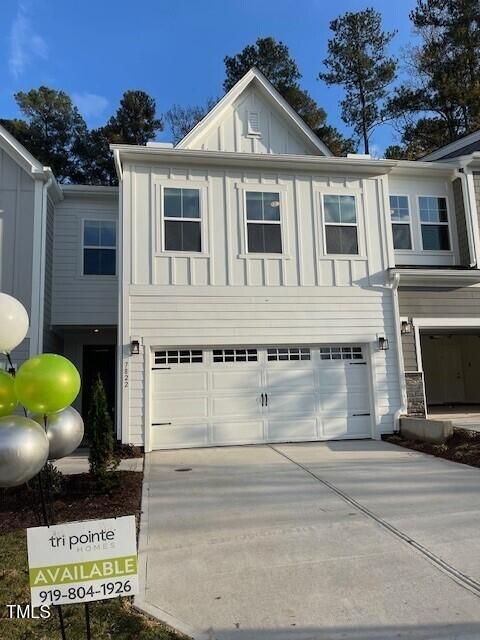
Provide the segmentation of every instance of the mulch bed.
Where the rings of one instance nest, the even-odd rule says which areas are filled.
[[[435,444],[406,439],[399,434],[383,436],[385,440],[394,444],[425,453],[453,461],[476,467],[480,467],[480,433],[472,431],[460,429],[454,429],[453,435],[442,444]]]
[[[108,493],[99,493],[94,478],[87,473],[65,476],[60,493],[54,496],[52,502],[53,511],[56,523],[98,518],[106,518],[127,515],[135,515],[138,523],[141,509],[142,473],[127,471],[119,471],[114,474],[118,481],[117,486],[113,487]],[[30,487],[26,485],[9,489],[0,490],[0,534],[20,528],[24,528],[39,525],[38,516],[38,494],[35,483],[31,483]]]

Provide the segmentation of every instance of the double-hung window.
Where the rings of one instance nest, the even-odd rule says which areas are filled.
[[[357,222],[357,218],[355,196],[351,195],[337,195],[323,194],[326,250],[327,254],[358,254]]]
[[[84,220],[83,229],[83,275],[116,275],[116,223],[113,221],[101,220]]]
[[[282,253],[281,219],[280,204],[280,194],[275,192],[250,192],[246,191],[246,198],[247,247],[249,253]]]
[[[164,188],[163,212],[164,222],[164,250],[169,251],[202,252],[200,200],[200,193],[198,189],[176,188]]]
[[[424,250],[450,250],[450,245],[448,223],[447,201],[445,197],[433,197],[419,196],[419,210],[422,238],[422,245]]]
[[[390,206],[392,226],[394,250],[411,250],[412,246],[410,224],[410,214],[408,197],[404,195],[390,195]]]

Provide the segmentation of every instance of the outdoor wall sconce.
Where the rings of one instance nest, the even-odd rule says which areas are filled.
[[[381,350],[385,351],[389,349],[389,342],[387,338],[383,336],[380,336],[378,339],[378,346],[379,350]]]
[[[411,325],[409,321],[407,320],[403,320],[401,323],[401,334],[403,335],[410,334],[411,332]]]
[[[131,342],[130,349],[131,355],[138,355],[140,352],[140,344],[139,340],[132,340]]]

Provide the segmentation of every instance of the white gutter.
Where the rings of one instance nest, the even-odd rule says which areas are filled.
[[[407,398],[403,350],[401,335],[400,319],[400,315],[398,297],[398,288],[400,281],[400,274],[394,272],[391,282],[392,297],[394,313],[394,325],[396,345],[399,382],[401,401],[401,406],[394,414],[394,432],[400,432],[400,416],[407,413]]]
[[[119,149],[115,148],[113,150],[113,154],[114,162],[119,181],[120,184],[123,178],[123,174],[122,167],[120,159],[120,153]]]

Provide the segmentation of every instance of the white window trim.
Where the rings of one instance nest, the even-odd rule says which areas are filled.
[[[412,211],[411,202],[409,194],[396,192],[394,193],[389,193],[389,198],[388,199],[389,205],[390,219],[390,223],[392,227],[392,242],[394,242],[393,233],[393,224],[402,224],[409,225],[409,231],[411,249],[396,249],[394,245],[394,252],[400,252],[411,253],[415,251],[414,246],[414,240],[412,227],[413,223],[413,218]],[[394,220],[391,216],[391,212],[390,197],[406,197],[407,199],[409,216],[408,217],[408,221],[402,221]]]
[[[417,200],[417,214],[419,229],[420,251],[424,252],[429,255],[435,254],[444,255],[454,254],[453,248],[452,223],[450,215],[449,199],[447,195],[443,195],[435,194],[437,195],[425,194],[417,194],[416,198]],[[424,222],[421,220],[420,209],[420,198],[443,198],[446,204],[447,218],[447,222]],[[447,226],[450,249],[424,249],[423,242],[422,225],[428,225],[432,226],[436,225]]]
[[[118,262],[119,258],[118,253],[118,225],[116,220],[109,218],[90,216],[88,216],[81,219],[81,238],[80,249],[81,253],[80,260],[80,276],[83,278],[91,278],[93,277],[97,279],[102,278],[109,279],[116,278],[118,274]],[[84,249],[102,249],[115,251],[115,274],[86,274],[84,271]],[[113,223],[115,230],[115,247],[84,245],[84,239],[85,223],[89,222],[106,222]]]
[[[156,237],[156,244],[157,248],[154,255],[158,256],[199,257],[208,257],[207,237],[208,239],[207,228],[208,211],[207,204],[207,187],[204,183],[200,184],[186,181],[169,181],[155,184],[159,192],[159,202],[157,207],[155,208],[159,219]],[[165,249],[165,220],[193,221],[200,224],[201,252],[191,251],[169,250]],[[199,206],[200,218],[165,218],[164,213],[164,192],[166,188],[177,189],[189,189],[199,191]]]
[[[358,193],[349,191],[341,193],[337,191],[321,191],[320,196],[322,231],[323,253],[323,258],[343,258],[352,259],[365,258],[360,235],[359,213],[360,213]],[[334,223],[326,222],[324,199],[325,196],[347,196],[354,197],[355,205],[356,219],[356,223]],[[328,226],[337,226],[356,227],[357,245],[357,253],[329,253],[327,249],[326,228]]]
[[[271,259],[289,259],[286,232],[285,216],[286,206],[286,188],[279,185],[273,185],[263,184],[261,185],[243,185],[240,187],[242,191],[243,219],[243,226],[242,251],[238,257],[242,258]],[[248,223],[269,224],[273,224],[280,225],[282,252],[276,253],[250,252],[248,248]],[[272,193],[278,193],[280,204],[280,221],[247,221],[247,203],[246,196],[247,192]]]

